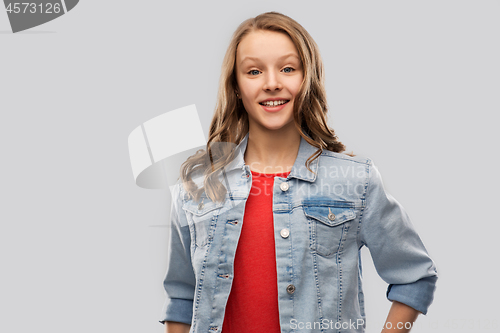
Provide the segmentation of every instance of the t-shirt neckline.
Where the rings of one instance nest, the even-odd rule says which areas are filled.
[[[283,177],[284,176],[288,176],[288,175],[291,171],[284,172],[272,173],[264,173],[251,170],[252,175],[257,176],[268,176],[266,177],[275,176],[279,176]]]

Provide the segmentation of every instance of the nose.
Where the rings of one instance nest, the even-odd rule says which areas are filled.
[[[264,90],[269,91],[278,91],[282,89],[282,84],[280,80],[279,75],[273,72],[268,72],[266,76],[265,77],[265,83],[263,87]]]

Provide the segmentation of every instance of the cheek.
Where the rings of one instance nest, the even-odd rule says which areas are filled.
[[[249,85],[245,85],[240,88],[242,93],[241,95],[243,103],[245,107],[249,107],[255,103],[258,93],[255,88]]]
[[[252,98],[250,94],[249,95],[248,91],[241,91],[243,92],[239,95],[242,95],[239,97],[241,97],[244,104],[247,104],[251,102]]]
[[[249,113],[253,113],[253,108],[254,108],[252,99],[247,96],[243,96],[242,99],[242,103],[244,107],[248,114]]]
[[[254,97],[256,91],[255,84],[256,83],[250,82],[242,82],[240,88],[244,96],[249,99],[253,97]]]
[[[293,89],[293,94],[296,95],[298,93],[303,80],[302,77],[298,77],[296,81],[294,82]]]

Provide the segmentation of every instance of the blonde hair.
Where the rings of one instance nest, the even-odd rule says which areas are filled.
[[[206,150],[201,149],[182,164],[180,176],[188,196],[198,202],[203,192],[214,202],[223,202],[227,191],[218,179],[224,167],[234,159],[235,152],[230,146],[238,145],[249,131],[248,116],[240,99],[236,97],[237,84],[235,71],[236,51],[239,44],[244,37],[255,30],[266,30],[284,33],[290,37],[298,51],[304,74],[303,81],[293,103],[294,123],[300,134],[308,143],[318,148],[316,152],[306,160],[307,169],[312,171],[309,167],[310,163],[320,156],[324,148],[334,152],[343,152],[346,148],[337,138],[334,131],[327,125],[327,115],[328,111],[324,81],[324,72],[322,60],[317,45],[309,34],[301,25],[291,18],[278,12],[268,12],[246,20],[240,24],[233,35],[223,61],[215,110],[213,118],[211,122]],[[195,172],[203,172],[204,178],[204,187],[198,188],[191,177]],[[215,143],[233,143],[233,145],[215,144]]]

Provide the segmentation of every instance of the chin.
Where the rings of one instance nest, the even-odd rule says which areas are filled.
[[[271,131],[276,131],[284,129],[288,124],[266,124],[268,125],[263,125],[263,127]]]

